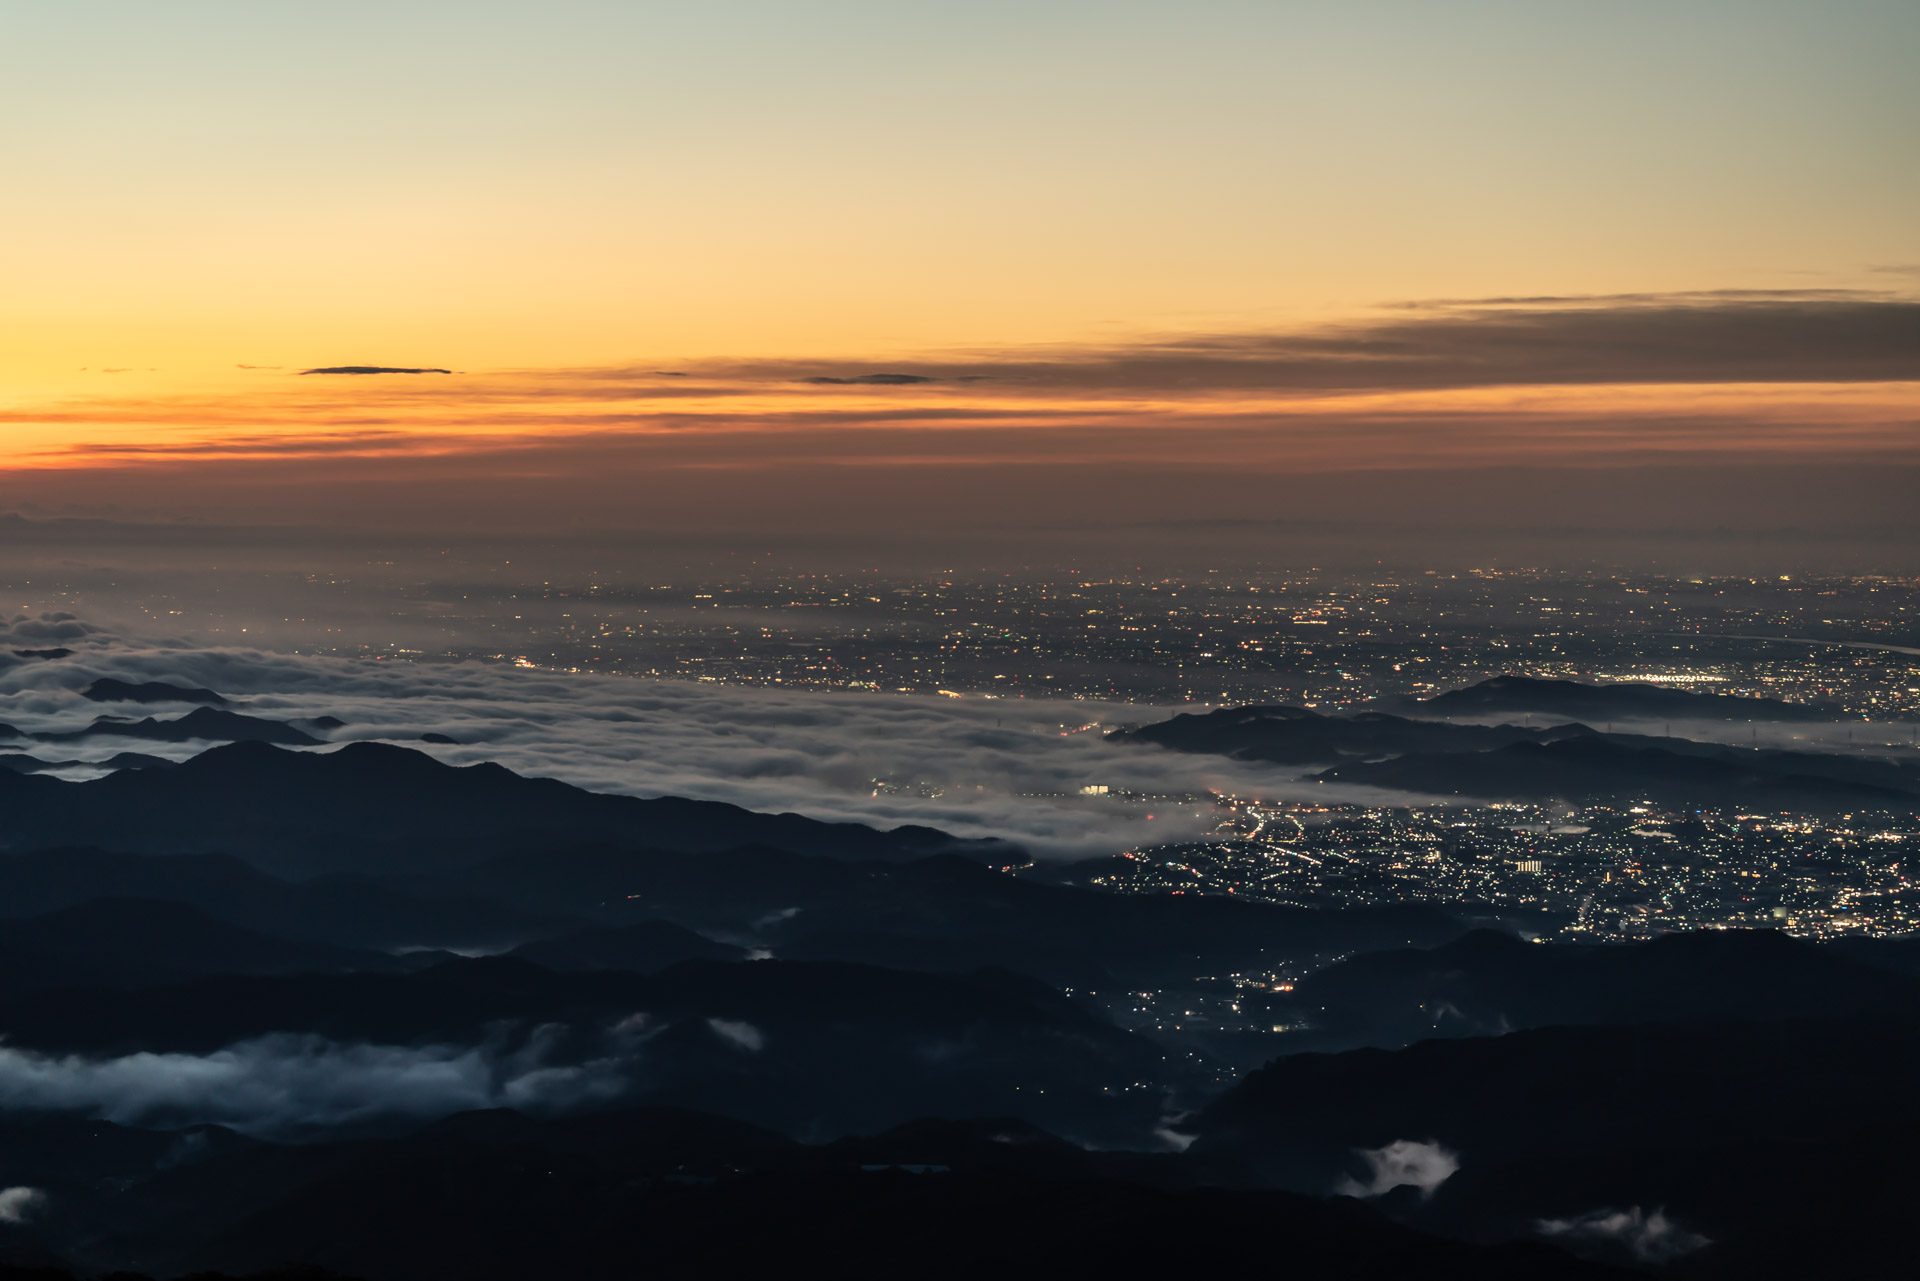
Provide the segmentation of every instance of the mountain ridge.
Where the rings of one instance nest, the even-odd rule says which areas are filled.
[[[1025,856],[1003,842],[963,838],[910,824],[883,831],[853,823],[830,823],[793,814],[759,814],[727,803],[670,797],[638,798],[589,792],[558,780],[523,777],[493,762],[454,767],[413,749],[372,742],[350,743],[327,752],[288,751],[268,743],[238,742],[210,749],[169,770],[118,773],[82,782],[0,773],[0,841],[15,849],[52,845],[90,845],[139,852],[229,852],[274,873],[302,880],[325,872],[386,872],[462,866],[523,842],[605,839],[684,852],[710,851],[757,843],[855,858],[916,857],[949,850],[1022,863]]]

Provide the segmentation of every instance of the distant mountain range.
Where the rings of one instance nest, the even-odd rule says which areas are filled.
[[[184,716],[167,719],[151,717],[136,721],[103,716],[80,730],[32,735],[41,742],[70,742],[101,736],[136,738],[175,743],[202,740],[218,742],[263,742],[291,746],[317,746],[323,741],[288,723],[204,706]]]
[[[1109,736],[1113,740],[1286,766],[1331,765],[1314,778],[1460,799],[1602,802],[1631,797],[1680,808],[1732,806],[1821,810],[1912,804],[1920,795],[1920,763],[1851,754],[1734,747],[1673,737],[1602,732],[1576,720],[1539,726],[1464,723],[1379,712],[1334,716],[1295,706],[1251,705],[1173,718]],[[1654,715],[1727,720],[1733,704],[1764,714],[1755,719],[1783,719],[1809,710],[1765,700],[1694,694],[1644,685],[1595,686],[1503,676],[1413,706],[1422,715],[1451,708],[1460,714],[1535,712],[1626,720]]]
[[[180,686],[156,681],[132,683],[113,678],[100,678],[81,691],[84,698],[97,702],[163,703],[170,702],[192,703],[212,707],[228,707],[231,701],[210,689]]]
[[[414,750],[363,741],[326,753],[289,752],[251,740],[211,749],[174,769],[118,773],[83,782],[0,773],[0,840],[15,848],[79,844],[137,852],[229,852],[267,870],[298,879],[344,870],[390,874],[469,865],[515,847],[596,841],[687,852],[718,850],[752,844],[853,858],[920,857],[942,851],[967,852],[983,859],[1024,860],[1018,851],[996,842],[959,840],[929,828],[906,826],[883,832],[851,823],[826,823],[794,815],[763,815],[721,803],[665,798],[650,800],[591,793],[554,780],[523,778],[493,763],[454,768]]]
[[[104,716],[77,730],[28,732],[11,725],[0,724],[0,741],[66,744],[101,738],[128,738],[167,743],[208,742],[212,743],[263,742],[286,746],[317,746],[326,742],[291,723],[232,712],[213,707],[201,707],[190,713],[172,718],[147,717],[139,720]],[[134,753],[122,753],[110,760],[91,763],[96,769],[148,768],[173,762]],[[34,761],[32,757],[16,756],[13,763],[0,762],[20,773],[67,766],[82,762]],[[307,723],[318,728],[338,727],[340,723],[329,717]]]
[[[1109,735],[1109,741],[1147,743],[1185,752],[1218,754],[1244,760],[1294,765],[1331,763],[1347,757],[1370,759],[1416,752],[1466,752],[1491,750],[1521,742],[1536,744],[1594,732],[1582,725],[1543,727],[1461,725],[1413,719],[1375,711],[1335,717],[1304,708],[1278,705],[1248,705],[1198,714],[1181,713],[1168,720]]]
[[[1694,719],[1730,721],[1828,721],[1846,718],[1842,710],[1767,698],[1693,692],[1645,682],[1588,683],[1565,680],[1503,675],[1420,700],[1404,699],[1397,710],[1409,715],[1438,717],[1535,714],[1594,723],[1631,720]]]
[[[1491,752],[1412,754],[1381,761],[1340,765],[1314,776],[1320,779],[1431,795],[1489,800],[1559,800],[1578,804],[1640,799],[1664,808],[1739,808],[1763,811],[1798,810],[1817,811],[1911,807],[1920,797],[1920,770],[1854,758],[1686,744],[1683,750],[1592,734],[1543,743],[1520,742]]]
[[[56,770],[78,768],[115,770],[130,769],[168,768],[177,763],[171,760],[143,753],[122,752],[98,761],[58,760],[44,759],[23,751],[0,750],[0,768],[18,773],[42,773]]]

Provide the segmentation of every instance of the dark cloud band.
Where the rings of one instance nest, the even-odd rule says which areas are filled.
[[[417,368],[370,366],[339,366],[310,368],[300,371],[301,375],[370,375],[393,374],[451,374],[451,370],[438,368]]]

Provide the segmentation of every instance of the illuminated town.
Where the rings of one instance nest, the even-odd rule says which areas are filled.
[[[1484,570],[1459,573],[1424,572],[1364,581],[1330,572],[1147,580],[1069,574],[897,580],[874,574],[802,575],[645,585],[621,575],[569,584],[471,580],[420,584],[394,605],[392,626],[418,638],[402,645],[355,644],[333,650],[509,661],[531,666],[797,687],[1185,703],[1285,702],[1328,709],[1357,708],[1384,696],[1428,693],[1504,670],[1597,681],[1637,680],[1834,706],[1870,720],[1920,717],[1920,651],[1911,646],[1920,620],[1920,581],[1901,578],[1696,578]]]
[[[1906,933],[1920,927],[1920,902],[1910,865],[1920,840],[1920,814],[1884,812],[1837,816],[1677,813],[1631,808],[1508,806],[1419,809],[1261,804],[1220,798],[1221,822],[1215,837],[1206,842],[1139,849],[1088,870],[1087,882],[1118,891],[1234,894],[1301,906],[1360,906],[1417,900],[1509,925],[1530,936],[1570,941],[1642,938],[1679,929],[1773,927],[1815,938]]]

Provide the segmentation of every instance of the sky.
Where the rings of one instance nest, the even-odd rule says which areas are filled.
[[[0,280],[0,510],[126,520],[477,529],[621,528],[850,536],[1145,527],[1163,521],[1406,523],[1431,530],[1491,519],[1530,529],[1808,531],[1909,554],[1920,447],[1920,14],[1912,3],[835,3],[75,3],[0,3]],[[446,373],[304,373],[347,366]]]

